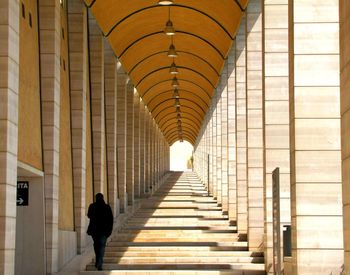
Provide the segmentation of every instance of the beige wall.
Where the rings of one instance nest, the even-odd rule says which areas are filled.
[[[66,230],[74,230],[73,198],[72,159],[71,134],[70,102],[69,81],[68,43],[67,17],[66,10],[62,5],[61,12],[61,63],[60,70],[61,68],[60,97],[60,142],[59,146],[60,150],[59,173],[59,229]]]
[[[31,166],[42,171],[42,154],[41,131],[41,119],[40,96],[39,63],[38,25],[37,8],[37,0],[26,0],[21,2],[20,7],[20,55],[19,88],[19,110],[18,133],[18,160]],[[30,17],[31,19],[31,27],[30,24]]]

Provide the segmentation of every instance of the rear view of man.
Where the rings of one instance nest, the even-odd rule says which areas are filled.
[[[97,193],[95,197],[96,197],[96,201],[90,205],[88,211],[88,215],[90,222],[88,227],[87,234],[92,236],[94,243],[94,248],[96,259],[95,266],[98,270],[102,270],[103,260],[104,254],[107,238],[111,235],[113,227],[113,216],[111,208],[108,204],[105,203],[102,193]]]

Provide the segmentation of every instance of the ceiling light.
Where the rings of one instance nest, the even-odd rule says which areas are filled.
[[[172,5],[173,4],[173,0],[159,0],[158,3],[160,5]]]
[[[174,30],[173,24],[171,20],[168,20],[165,27],[164,32],[165,34],[170,36],[175,35],[175,28]]]
[[[181,106],[180,103],[179,98],[176,98],[175,101],[175,107],[177,107]]]
[[[178,120],[177,123],[178,126],[181,126],[182,125],[182,121],[180,120]]]
[[[179,85],[178,79],[175,77],[177,76],[175,76],[172,81],[171,85],[174,87],[178,87]]]
[[[179,113],[177,114],[181,113],[181,110],[179,106],[176,106],[176,113]]]
[[[177,88],[174,89],[173,98],[179,98],[179,93]]]
[[[171,64],[170,71],[169,69],[170,74],[178,74],[178,70],[176,64],[174,62]]]
[[[173,58],[178,56],[176,50],[175,51],[175,46],[172,44],[171,44],[168,51],[168,57],[173,57]]]
[[[177,113],[177,119],[180,120],[181,118],[181,114],[179,113]]]

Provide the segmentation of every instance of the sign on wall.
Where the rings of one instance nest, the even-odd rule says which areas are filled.
[[[29,182],[27,181],[18,181],[17,184],[17,206],[28,206],[29,196]]]

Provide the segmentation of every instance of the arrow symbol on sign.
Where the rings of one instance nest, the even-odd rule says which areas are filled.
[[[20,199],[17,199],[17,203],[19,204],[23,204],[24,200],[22,198],[18,198]]]

